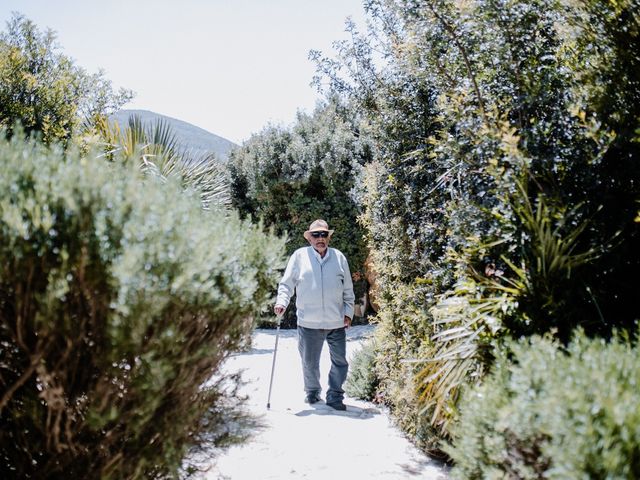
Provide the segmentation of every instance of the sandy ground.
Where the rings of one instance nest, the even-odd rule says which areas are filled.
[[[230,449],[216,459],[216,463],[202,478],[208,480],[230,479],[234,480],[303,479],[342,480],[378,479],[382,480],[413,479],[443,480],[447,478],[447,469],[418,450],[394,427],[385,411],[373,404],[346,397],[347,412],[338,412],[321,402],[313,405],[305,404],[300,361],[295,330],[280,330],[274,377],[269,410],[267,404],[271,370],[276,334],[275,330],[257,330],[254,334],[251,351],[232,357],[226,366],[232,371],[244,370],[243,378],[249,382],[244,391],[249,397],[249,405],[252,412],[261,418],[266,427],[247,443]],[[348,359],[352,357],[372,330],[372,326],[356,326],[348,329],[347,342]],[[326,344],[320,361],[324,395],[330,361]]]

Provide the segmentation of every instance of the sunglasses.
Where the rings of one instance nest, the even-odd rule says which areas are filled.
[[[314,238],[326,238],[329,236],[329,232],[325,231],[322,231],[318,232],[311,232],[311,236]]]

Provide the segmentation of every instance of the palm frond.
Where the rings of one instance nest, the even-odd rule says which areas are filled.
[[[181,150],[175,133],[167,121],[160,119],[147,127],[139,115],[131,115],[128,120],[126,128],[122,131],[117,122],[109,123],[106,119],[97,126],[98,132],[105,141],[109,155],[118,150],[127,158],[137,157],[145,174],[157,177],[164,181],[170,178],[178,179],[184,189],[195,190],[200,197],[204,209],[219,208],[227,208],[231,203],[229,186],[225,169],[217,160],[213,154],[198,154]]]
[[[508,293],[502,284],[493,280],[483,280],[479,283],[471,277],[460,279],[453,290],[441,296],[435,306],[430,309],[434,327],[441,329],[431,336],[432,346],[428,357],[416,360],[423,365],[415,376],[419,398],[424,412],[431,411],[431,423],[446,434],[462,385],[479,380],[484,375],[485,365],[481,357],[482,341],[483,336],[491,335],[501,328],[501,319],[517,305],[514,294]]]
[[[590,223],[589,219],[584,220],[572,227],[567,227],[567,223],[576,217],[581,205],[577,205],[569,212],[556,211],[543,195],[538,195],[535,208],[529,199],[524,182],[516,182],[519,195],[511,203],[522,224],[523,229],[531,235],[531,252],[529,268],[533,268],[536,276],[544,281],[551,282],[560,276],[569,277],[572,270],[597,258],[600,253],[594,247],[582,252],[574,253],[579,244],[580,237]],[[553,221],[559,217],[562,221]],[[526,274],[521,271],[520,276]]]
[[[147,133],[147,137],[152,145],[156,145],[162,147],[163,151],[174,155],[178,150],[179,146],[177,137],[170,125],[166,120],[159,118],[152,124],[146,132]]]
[[[164,176],[175,176],[179,178],[185,188],[191,188],[198,191],[205,209],[216,207],[227,207],[231,205],[231,196],[226,172],[223,165],[218,162],[213,154],[184,154],[179,156],[165,157],[161,171]]]

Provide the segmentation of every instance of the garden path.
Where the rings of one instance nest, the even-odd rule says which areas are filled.
[[[208,480],[284,480],[288,479],[355,480],[366,479],[389,480],[442,480],[448,478],[447,468],[415,448],[391,422],[387,412],[373,404],[346,397],[347,412],[335,411],[322,402],[312,405],[305,404],[295,330],[280,330],[270,407],[266,409],[276,330],[257,330],[252,337],[252,350],[233,356],[225,366],[231,371],[244,370],[243,378],[248,381],[243,393],[249,395],[249,408],[266,426],[248,442],[232,448],[216,458],[215,463],[202,478]],[[354,326],[347,331],[347,352],[349,359],[373,331],[373,326]],[[324,392],[329,363],[328,349],[325,345],[321,361]]]

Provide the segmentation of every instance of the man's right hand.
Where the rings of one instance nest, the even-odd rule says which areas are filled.
[[[274,307],[274,313],[278,316],[282,316],[284,313],[286,309],[287,308],[281,305],[277,304]]]

